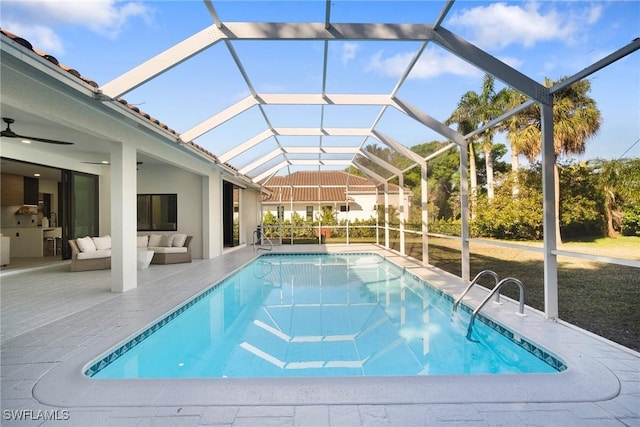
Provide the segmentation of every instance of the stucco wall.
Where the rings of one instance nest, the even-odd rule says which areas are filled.
[[[202,213],[203,209],[202,200],[202,176],[165,164],[160,166],[150,165],[142,165],[137,176],[137,194],[154,193],[176,193],[178,197],[178,210],[177,214],[178,226],[177,232],[193,236],[191,247],[193,258],[203,258],[202,247],[203,240]]]

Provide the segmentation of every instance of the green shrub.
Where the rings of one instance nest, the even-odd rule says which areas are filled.
[[[640,205],[632,208],[626,209],[623,215],[622,220],[622,234],[628,236],[640,236]]]

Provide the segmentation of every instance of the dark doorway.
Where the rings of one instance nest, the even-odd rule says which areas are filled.
[[[224,247],[232,247],[240,245],[240,187],[228,182],[223,181],[223,202],[222,206],[223,230],[223,243]]]

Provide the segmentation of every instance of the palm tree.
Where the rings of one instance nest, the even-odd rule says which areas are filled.
[[[568,156],[584,154],[586,141],[597,133],[600,127],[602,119],[595,100],[588,96],[590,89],[590,82],[586,80],[581,80],[554,93],[553,98],[553,110],[554,130],[553,141],[555,158],[554,165],[554,171],[556,187],[555,202],[557,243],[561,243],[559,224],[559,173],[557,160],[560,155]],[[529,160],[533,161],[540,155],[542,148],[542,141],[540,108],[537,103],[522,112],[516,120],[516,129],[511,137],[512,146]],[[546,78],[543,85],[550,88],[563,81],[566,77],[556,82]]]
[[[464,94],[458,104],[457,108],[445,122],[447,124],[458,123],[459,127],[464,123],[464,127],[472,126],[473,130],[489,122],[503,113],[507,105],[508,95],[506,88],[496,93],[494,87],[495,80],[491,75],[486,74],[483,81],[481,94],[471,91]],[[490,128],[483,132],[481,140],[481,148],[485,156],[486,171],[487,177],[487,196],[489,201],[493,200],[494,196],[494,172],[493,158],[491,154],[493,147],[493,139],[495,132],[495,128]],[[469,141],[471,146],[473,141]]]
[[[606,221],[606,236],[612,238],[617,237],[617,233],[614,227],[614,213],[616,208],[620,209],[625,203],[631,205],[640,203],[640,159],[621,159],[607,161],[595,160],[595,170],[598,174],[598,184],[602,193],[603,208]]]

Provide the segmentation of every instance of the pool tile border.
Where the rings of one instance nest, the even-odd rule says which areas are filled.
[[[104,368],[129,351],[195,304],[207,296],[216,289],[230,280],[237,274],[237,270],[215,283],[164,317],[130,339],[122,345],[111,351],[88,367],[84,372],[86,376],[93,377]],[[484,315],[478,314],[476,319],[498,332],[512,342],[560,372],[567,369],[566,364],[552,354],[532,343]],[[422,278],[403,267],[399,266],[391,260],[381,254],[372,252],[317,253],[276,253],[263,254],[257,258],[245,264],[242,268],[262,258],[289,256],[306,256],[311,257],[321,255],[337,256],[354,255],[366,255],[379,257],[402,269],[403,273],[421,282],[432,291],[450,302],[454,302],[454,298],[443,290],[430,285]],[[462,311],[471,313],[472,309],[464,303],[460,305]]]

